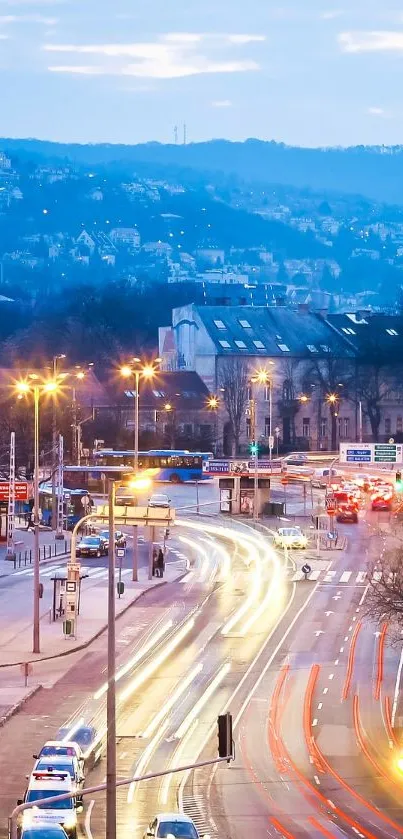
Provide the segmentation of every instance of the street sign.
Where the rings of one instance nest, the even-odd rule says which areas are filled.
[[[311,566],[307,563],[305,563],[302,567],[302,569],[301,569],[305,576],[309,575],[310,574],[312,570]]]
[[[20,481],[15,481],[15,500],[22,501],[28,500],[28,483]],[[0,501],[8,501],[9,497],[10,483],[7,481],[0,481]]]
[[[272,449],[273,449],[274,445],[274,438],[273,436],[269,436],[269,448]]]
[[[336,510],[336,501],[334,497],[332,496],[327,496],[326,499],[326,509],[329,515],[334,514]]]
[[[281,484],[285,486],[286,485],[288,484],[288,478],[284,476],[282,477],[281,478]]]
[[[403,463],[403,445],[392,443],[340,443],[340,463],[396,463],[400,464]]]
[[[117,548],[116,551],[116,556],[119,558],[124,558],[125,556],[125,549],[123,548]]]

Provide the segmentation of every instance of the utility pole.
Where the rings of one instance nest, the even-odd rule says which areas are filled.
[[[57,478],[57,513],[56,534],[55,536],[56,540],[64,540],[63,527],[64,507],[63,500],[64,502],[63,483],[63,471],[64,443],[62,435],[59,435],[58,446],[58,455]]]
[[[39,386],[35,384],[34,389],[34,511],[34,576],[33,595],[34,599],[33,608],[33,653],[40,653],[40,577],[39,536],[39,399],[40,393]]]
[[[107,670],[108,681],[107,698],[107,715],[106,794],[106,836],[110,839],[116,839],[116,683],[115,679],[116,675],[115,608],[115,517],[114,513],[115,499],[115,480],[109,480],[108,490],[109,542],[108,558],[109,562],[108,577],[108,636],[107,649],[108,653]]]
[[[8,505],[7,528],[7,559],[12,560],[16,558],[14,541],[15,521],[15,432],[11,432],[10,441],[10,457],[9,480],[9,498]]]

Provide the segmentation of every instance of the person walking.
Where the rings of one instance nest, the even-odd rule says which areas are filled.
[[[162,550],[160,547],[158,554],[157,561],[157,565],[159,572],[159,577],[162,578],[164,573],[165,567],[164,555]]]
[[[156,577],[159,577],[159,573],[157,552],[156,548],[153,549],[152,560],[152,575]]]

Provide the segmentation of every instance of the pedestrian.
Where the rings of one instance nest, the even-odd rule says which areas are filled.
[[[28,531],[34,527],[33,512],[32,510],[28,515],[27,522],[27,531]]]
[[[165,567],[164,555],[162,550],[160,547],[158,554],[157,560],[157,564],[159,572],[159,577],[162,578],[164,573]]]
[[[157,552],[156,548],[153,549],[152,558],[152,575],[156,577],[159,577],[159,571],[157,559]]]

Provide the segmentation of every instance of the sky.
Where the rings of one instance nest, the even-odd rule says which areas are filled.
[[[1,81],[0,136],[41,138],[69,142],[173,142],[175,124],[181,141],[185,122],[189,142],[221,138],[240,140],[252,137],[306,146],[403,143],[403,0],[350,0],[344,3],[309,0],[112,0],[0,0],[0,63]]]

